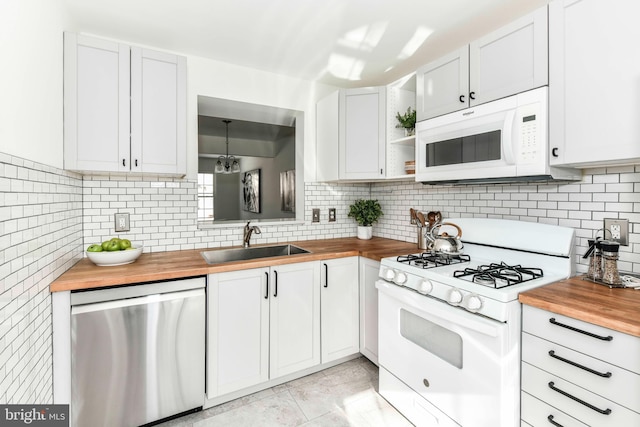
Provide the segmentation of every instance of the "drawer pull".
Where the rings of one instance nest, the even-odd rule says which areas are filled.
[[[554,386],[554,382],[549,382],[548,384],[549,388],[587,407],[597,412],[605,415],[609,415],[611,413],[611,409],[608,408],[604,410],[598,408],[574,396],[569,393],[562,390]]]
[[[573,331],[601,340],[606,341],[612,341],[614,337],[610,336],[602,336],[573,327],[559,322],[557,322],[555,318],[551,318],[550,317],[549,322],[553,324]]]
[[[612,376],[611,372],[602,373],[572,361],[556,355],[553,349],[548,352],[551,357],[571,365],[579,368],[596,375],[601,377],[608,378]]]
[[[553,415],[549,415],[547,418],[549,422],[550,423],[555,426],[558,427],[563,427],[563,425],[555,421],[554,422],[554,417]]]

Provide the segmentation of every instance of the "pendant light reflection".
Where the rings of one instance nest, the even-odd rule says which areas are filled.
[[[229,156],[229,123],[231,123],[231,120],[222,120],[226,125],[226,156],[220,156],[217,161],[214,170],[215,173],[223,173],[227,174],[240,172],[240,168],[238,160],[233,156]]]

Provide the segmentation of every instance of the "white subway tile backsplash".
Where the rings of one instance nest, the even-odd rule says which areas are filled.
[[[0,153],[0,330],[2,334],[0,356],[2,373],[0,383],[0,403],[52,402],[51,330],[51,301],[48,286],[55,277],[68,269],[82,254],[82,183],[81,176]]]

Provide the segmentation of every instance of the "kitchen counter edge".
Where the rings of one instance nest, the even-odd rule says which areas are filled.
[[[582,276],[577,276],[527,291],[520,294],[518,299],[521,303],[556,313],[634,336],[640,337],[640,291],[629,288],[610,288],[587,280]]]
[[[310,251],[310,253],[276,257],[262,258],[253,260],[228,262],[215,265],[208,265],[200,253],[202,251],[230,249],[239,247],[208,248],[173,251],[144,253],[132,264],[105,267],[97,266],[85,257],[51,283],[50,292],[85,290],[104,287],[199,276],[208,274],[289,264],[302,262],[324,260],[355,256],[361,256],[378,261],[385,257],[417,252],[417,244],[374,236],[371,240],[361,240],[354,237],[274,243],[253,246],[270,246],[289,243]]]

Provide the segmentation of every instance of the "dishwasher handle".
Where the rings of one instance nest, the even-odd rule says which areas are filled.
[[[204,297],[205,293],[204,289],[195,289],[191,290],[151,295],[140,297],[114,300],[71,307],[71,315],[100,311],[122,308],[161,302],[179,299],[184,299],[194,297]]]

